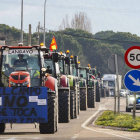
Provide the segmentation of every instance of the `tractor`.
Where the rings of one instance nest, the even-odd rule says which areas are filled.
[[[61,63],[62,63],[65,56],[65,55],[61,53],[63,52],[48,52],[48,50],[46,50],[44,57],[45,62],[45,66],[47,69],[47,73],[58,80],[57,87],[58,85],[58,119],[59,123],[68,123],[70,120],[70,91],[69,80],[67,76],[61,73],[61,72],[63,68],[63,65],[61,68]]]
[[[65,55],[65,53],[62,53],[63,58],[62,56],[60,60],[59,59],[60,68],[60,72],[62,75],[66,75],[67,76],[69,80],[70,90],[70,118],[72,119],[77,118],[78,112],[79,112],[78,109],[78,86],[79,86],[77,82],[78,81],[78,77],[72,75],[72,67],[71,63],[74,59],[69,57],[68,54],[69,54],[69,50],[67,50]]]
[[[85,102],[85,103],[80,105],[84,105],[83,109],[84,108],[86,109],[86,87],[87,89],[87,104],[88,108],[95,108],[96,96],[96,84],[97,82],[96,77],[96,73],[95,69],[91,69],[90,65],[89,63],[87,67],[80,66],[78,67],[80,75],[80,77],[85,79],[86,81],[87,82],[82,82],[81,80],[80,85],[84,87],[85,89],[84,89],[85,91],[83,91],[83,96],[81,96],[81,98],[83,97],[83,102]],[[80,95],[82,94],[81,92]]]
[[[47,134],[56,132],[58,128],[58,92],[57,79],[52,76],[48,74],[48,70],[45,67],[44,55],[47,50],[45,46],[39,46],[41,45],[33,46],[23,46],[21,43],[17,46],[1,46],[1,61],[0,65],[1,69],[0,78],[0,112],[2,112],[0,115],[0,133],[3,133],[5,130],[5,123],[11,123],[9,124],[18,123],[39,123],[39,129],[41,134]],[[57,57],[54,56],[54,62]]]

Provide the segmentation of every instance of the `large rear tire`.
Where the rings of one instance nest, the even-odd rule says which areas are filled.
[[[59,109],[59,123],[66,123],[70,122],[70,94],[69,90],[60,90],[58,91],[58,95]]]
[[[0,133],[4,133],[5,129],[6,128],[5,123],[0,123]]]
[[[88,88],[87,96],[87,100],[88,108],[95,108],[95,93],[94,88]]]
[[[57,105],[56,101],[56,97],[52,94],[48,94],[48,122],[46,123],[40,123],[39,125],[40,133],[43,134],[48,134],[55,133],[57,130],[57,109],[56,105]]]
[[[102,88],[101,93],[101,97],[105,97],[104,98],[106,97],[106,92],[104,88]]]
[[[96,102],[100,102],[100,87],[98,86],[96,86]]]
[[[81,88],[80,91],[80,110],[84,110],[83,111],[87,110],[87,89],[85,88]]]
[[[77,95],[78,99],[77,98],[78,102],[77,101],[78,104],[78,116],[80,113],[80,90],[78,85]]]
[[[109,90],[106,90],[106,97],[109,97]]]
[[[71,119],[74,119],[74,115],[75,107],[75,95],[73,90],[70,90],[70,115]]]
[[[78,94],[77,90],[74,90],[74,94],[75,102],[74,100],[75,105],[74,114],[74,118],[77,118],[78,114]]]

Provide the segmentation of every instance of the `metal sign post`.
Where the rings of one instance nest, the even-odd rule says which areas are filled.
[[[116,85],[114,89],[115,90],[114,97],[114,114],[116,114]],[[115,81],[114,80],[114,82],[115,82]],[[116,80],[116,82],[117,82],[117,81]]]
[[[117,54],[112,54],[108,60],[108,66],[111,71],[116,72],[117,80],[113,82],[116,82],[117,84],[117,88],[115,85],[115,89],[114,104],[114,115],[116,112],[116,97],[118,94],[118,114],[120,111],[120,102],[119,87],[119,80],[118,71],[122,71],[124,67],[125,64],[124,59],[123,57]],[[121,84],[120,87],[121,89]]]
[[[134,92],[134,96],[133,107],[133,119],[135,119],[136,107],[136,92]]]
[[[118,65],[117,58],[117,54],[115,54],[115,65],[116,69],[117,83],[117,88],[118,102],[118,115],[120,112],[120,99],[119,88],[119,84],[118,71]]]

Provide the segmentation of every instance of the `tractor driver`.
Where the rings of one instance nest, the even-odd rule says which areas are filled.
[[[22,54],[18,54],[19,59],[18,59],[14,61],[13,68],[18,67],[27,67],[28,65],[28,63],[26,59],[23,59],[24,55]]]

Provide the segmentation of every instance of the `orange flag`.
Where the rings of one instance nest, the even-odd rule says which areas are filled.
[[[57,49],[57,46],[56,41],[54,36],[50,45],[50,50],[52,51]]]

